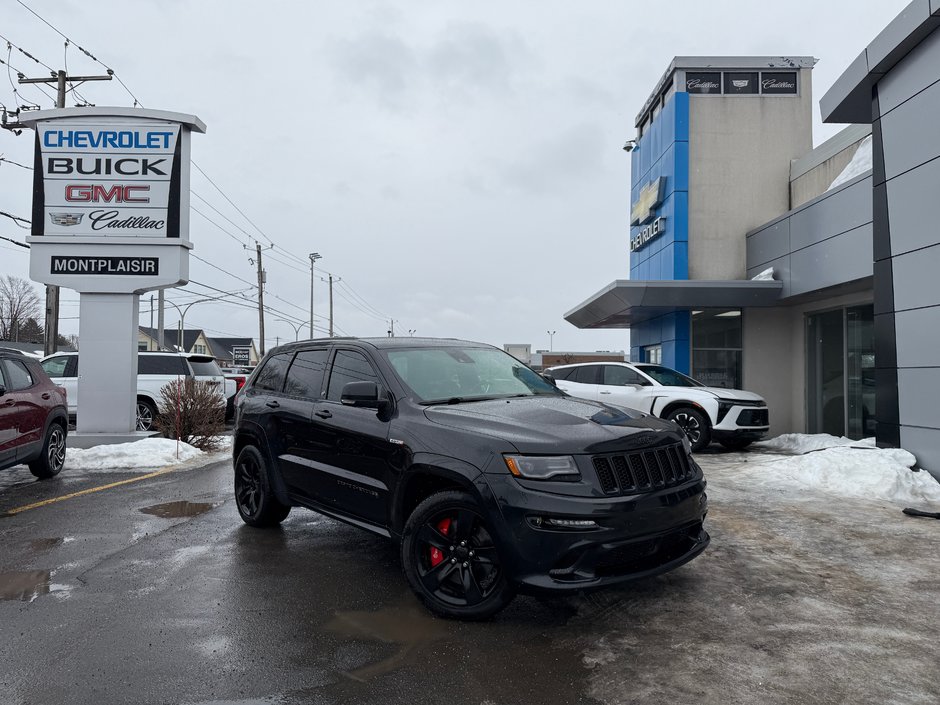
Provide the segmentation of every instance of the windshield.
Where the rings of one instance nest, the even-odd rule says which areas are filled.
[[[659,365],[637,364],[637,368],[663,386],[694,387],[701,387],[706,386],[699,382],[673,369]]]
[[[192,366],[194,376],[199,377],[217,377],[222,375],[221,371],[216,362],[214,361],[197,361],[191,358],[189,361],[191,368]]]
[[[469,401],[520,396],[561,395],[560,391],[535,372],[508,354],[498,349],[454,346],[443,348],[426,348],[386,351],[385,355],[403,382],[421,403],[434,403]]]

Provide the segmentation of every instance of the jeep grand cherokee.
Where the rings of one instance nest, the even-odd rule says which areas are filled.
[[[573,398],[506,353],[492,346],[455,340],[401,338],[333,339],[288,344],[270,351],[237,397],[234,460],[236,502],[243,521],[257,528],[279,524],[294,506],[305,507],[399,542],[404,573],[413,590],[429,609],[440,615],[468,619],[485,619],[504,607],[517,591],[574,591],[662,573],[690,561],[707,547],[705,480],[690,453],[688,440],[674,423],[628,409]]]

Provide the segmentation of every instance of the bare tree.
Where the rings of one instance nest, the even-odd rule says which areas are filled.
[[[30,318],[37,318],[41,312],[41,299],[30,281],[10,275],[0,278],[0,339],[7,340],[16,340],[21,326]]]

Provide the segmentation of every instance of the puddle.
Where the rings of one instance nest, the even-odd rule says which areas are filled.
[[[50,550],[64,543],[64,537],[54,537],[52,538],[42,538],[32,539],[30,542],[30,546],[33,551],[38,552]]]
[[[358,681],[364,681],[395,670],[405,664],[423,648],[449,635],[446,623],[433,617],[416,607],[405,606],[397,608],[388,608],[375,612],[358,611],[340,612],[326,625],[327,629],[341,636],[353,639],[368,640],[400,645],[400,649],[388,658],[344,673],[348,677]]]
[[[176,501],[155,505],[149,507],[141,508],[140,512],[162,518],[181,518],[198,516],[212,509],[218,505],[211,503],[195,503],[183,500],[184,501]]]
[[[50,586],[51,570],[34,570],[32,571],[17,571],[0,573],[0,600],[19,600],[31,602],[39,596],[50,593]]]

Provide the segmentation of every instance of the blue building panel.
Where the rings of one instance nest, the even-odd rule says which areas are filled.
[[[661,177],[665,179],[663,201],[652,214],[653,219],[663,217],[664,230],[630,254],[630,275],[632,280],[687,280],[688,273],[689,94],[680,92],[671,95],[657,117],[639,140],[631,155],[632,174],[631,205],[637,201],[643,187]],[[643,349],[653,345],[662,345],[662,363],[688,374],[691,361],[689,336],[690,316],[688,312],[675,312],[632,326],[631,331],[631,354],[635,360],[645,360]],[[631,240],[641,232],[645,225],[630,227]]]

